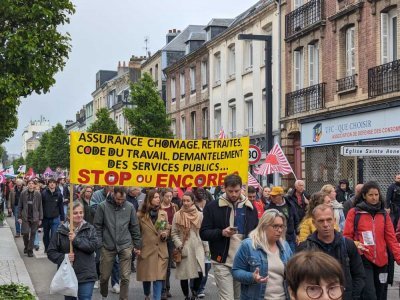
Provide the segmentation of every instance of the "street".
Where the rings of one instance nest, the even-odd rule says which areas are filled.
[[[39,251],[34,251],[34,257],[30,258],[23,254],[23,241],[22,237],[15,239],[18,250],[25,264],[30,276],[39,300],[56,300],[63,299],[63,297],[58,295],[50,295],[49,291],[51,281],[56,271],[56,265],[47,259],[46,255],[43,251],[42,234],[40,234],[41,242]],[[139,299],[144,298],[142,283],[136,281],[136,275],[131,273],[130,289],[129,293],[130,299]],[[184,297],[181,290],[179,281],[175,279],[174,274],[175,270],[171,270],[171,290],[172,298],[168,299],[183,299]],[[206,295],[205,299],[219,299],[216,295],[217,290],[211,270],[206,288]],[[113,300],[119,299],[117,294],[112,293],[110,286],[109,291],[108,299]],[[14,218],[7,218],[7,222],[12,229],[13,233],[15,227],[14,222]],[[101,299],[99,289],[95,289],[93,295],[93,300]]]

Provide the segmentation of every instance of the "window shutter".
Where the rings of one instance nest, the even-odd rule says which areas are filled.
[[[302,70],[303,72],[302,61],[302,51],[300,50],[298,51],[294,51],[294,86],[295,90],[298,90],[303,88],[302,75],[303,77]]]
[[[355,74],[355,43],[354,45],[355,32],[354,27],[347,29],[346,34],[346,76],[350,76],[354,74]]]
[[[389,17],[387,13],[381,13],[381,59],[383,64],[389,62]]]
[[[309,86],[311,86],[315,84],[315,68],[314,64],[315,64],[314,50],[315,46],[313,45],[308,45],[308,55],[309,73]]]

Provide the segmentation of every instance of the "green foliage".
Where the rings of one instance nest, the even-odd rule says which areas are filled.
[[[69,23],[69,16],[76,12],[71,0],[37,0],[33,1],[19,0],[2,0],[0,7],[0,103],[2,110],[0,116],[0,144],[11,137],[18,123],[17,112],[21,97],[26,97],[35,92],[39,94],[43,92],[47,93],[55,81],[54,77],[56,73],[63,69],[70,50],[70,37],[68,33],[62,33],[58,31],[59,26]]]
[[[108,109],[106,108],[102,108],[97,111],[96,115],[96,119],[87,130],[87,132],[99,133],[110,134],[121,134],[121,133],[115,121],[110,118]]]
[[[13,161],[12,164],[14,168],[14,172],[18,172],[17,171],[19,167],[20,166],[25,164],[25,161],[23,157],[22,156],[18,158]]]
[[[29,151],[25,159],[25,163],[28,171],[28,169],[32,167],[35,170],[37,170],[37,164],[36,155],[36,151]]]
[[[2,163],[4,167],[7,164],[8,160],[8,154],[4,146],[0,145],[0,160]]]
[[[11,283],[12,284],[1,285],[0,288],[0,299],[4,299],[23,300],[35,300],[35,298],[30,291],[28,287],[21,284]]]
[[[0,210],[0,226],[2,226],[4,222],[5,218],[6,218],[3,210]]]
[[[170,128],[171,124],[171,119],[167,116],[164,103],[159,94],[152,77],[146,72],[138,82],[131,85],[131,103],[133,104],[133,108],[128,108],[124,109],[124,114],[128,121],[132,127],[132,134],[136,136],[166,138],[172,138],[173,136]]]
[[[31,167],[33,168],[35,172],[43,173],[46,168],[48,164],[46,157],[46,150],[50,134],[49,132],[45,132],[42,136],[40,140],[40,144],[36,150],[34,152],[34,161],[33,159],[34,164],[31,166],[27,165],[27,168]]]
[[[49,166],[53,169],[59,167],[64,168],[68,167],[69,169],[70,153],[69,138],[66,130],[59,122],[49,133],[49,135],[46,146],[45,154],[45,158],[47,163],[46,167]]]

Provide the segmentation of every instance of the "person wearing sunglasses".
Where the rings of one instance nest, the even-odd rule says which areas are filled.
[[[344,284],[345,280],[342,268],[336,259],[323,252],[317,251],[305,251],[297,254],[287,263],[286,272],[286,278],[289,290],[290,296],[292,300],[308,300],[312,299],[325,300],[342,300],[344,292]]]
[[[232,274],[234,279],[241,283],[241,299],[264,299],[285,300],[290,298],[286,288],[285,277],[285,266],[292,255],[291,249],[288,243],[284,240],[286,228],[286,220],[284,215],[276,209],[271,209],[264,212],[259,221],[258,225],[241,244],[235,257],[232,269]]]

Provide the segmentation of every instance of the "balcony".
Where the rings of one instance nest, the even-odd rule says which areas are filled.
[[[340,94],[350,92],[356,90],[357,88],[356,80],[357,74],[353,74],[353,75],[337,80],[337,93]]]
[[[395,61],[371,68],[368,71],[368,93],[369,97],[374,97],[386,94],[400,91],[400,60],[395,60]]]
[[[321,83],[316,85],[315,85],[299,90],[286,94],[286,116],[292,116],[296,114],[308,112],[324,108],[325,104],[325,83]]]
[[[323,8],[323,0],[311,0],[293,11],[286,15],[285,19],[285,23],[286,32],[285,36],[287,41],[289,41],[308,32],[310,30],[320,25],[324,19]]]

